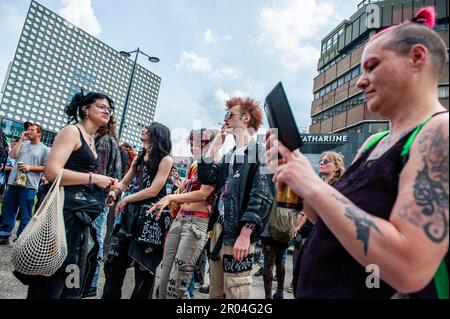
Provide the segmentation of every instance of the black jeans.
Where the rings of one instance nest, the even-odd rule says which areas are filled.
[[[264,266],[263,271],[263,278],[265,294],[265,298],[271,298],[272,292],[273,267],[275,264],[276,268],[277,289],[283,289],[284,285],[285,273],[285,266],[283,262],[283,256],[287,248],[287,244],[279,244],[272,240],[264,241],[263,242]]]
[[[105,280],[105,285],[103,290],[102,299],[120,299],[122,295],[122,288],[128,267],[130,268],[133,260],[129,255],[130,246],[134,238],[133,234],[135,230],[140,207],[136,205],[129,204],[127,207],[127,213],[122,218],[122,224],[116,224],[111,236],[110,249],[106,257],[104,266]],[[154,280],[154,275],[147,270],[140,267],[136,262],[135,269],[135,286],[131,298],[134,299],[152,299]]]
[[[131,258],[128,254],[129,246],[132,239],[128,238],[123,240],[119,243],[120,247],[118,253],[115,255],[108,254],[104,264],[105,282],[102,297],[102,299],[120,299],[122,296],[122,288],[126,273],[132,262]],[[130,299],[152,299],[155,276],[147,270],[135,262],[135,286]],[[113,237],[111,245],[115,245],[119,239],[117,237]]]

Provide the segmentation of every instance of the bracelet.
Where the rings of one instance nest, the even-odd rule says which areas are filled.
[[[92,172],[89,172],[89,178],[88,185],[91,185],[92,183]]]

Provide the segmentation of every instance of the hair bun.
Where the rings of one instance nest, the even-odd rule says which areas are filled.
[[[412,22],[423,24],[433,29],[436,24],[436,12],[434,7],[425,7],[423,8],[417,12],[416,16],[412,19]]]

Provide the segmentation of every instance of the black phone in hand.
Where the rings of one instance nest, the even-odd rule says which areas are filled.
[[[280,81],[267,96],[265,100],[265,104],[264,106],[270,127],[278,129],[278,140],[282,142],[290,151],[300,148],[303,144],[299,131],[285,92],[282,84]]]

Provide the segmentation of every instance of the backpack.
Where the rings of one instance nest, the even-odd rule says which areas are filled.
[[[6,139],[5,135],[4,135],[2,130],[0,127],[0,162],[1,172],[4,172],[8,157],[9,153],[9,146]]]
[[[287,208],[278,207],[276,198],[275,198],[268,220],[268,226],[271,236],[271,238],[278,242],[287,243],[292,239],[296,225],[296,214],[295,210]]]
[[[449,299],[449,286],[448,265],[448,251],[445,258],[441,262],[436,272],[433,280],[436,288],[436,293],[439,299]],[[420,124],[418,126],[413,132],[404,145],[403,144],[401,155],[401,163],[402,165],[399,174],[400,175],[402,169],[405,165],[409,157],[409,151],[412,144],[419,132],[426,123],[435,115],[439,114],[444,112],[439,112],[429,117]],[[366,152],[376,145],[379,141],[389,133],[389,131],[385,131],[375,134],[373,137],[368,143],[362,152],[362,154]]]

